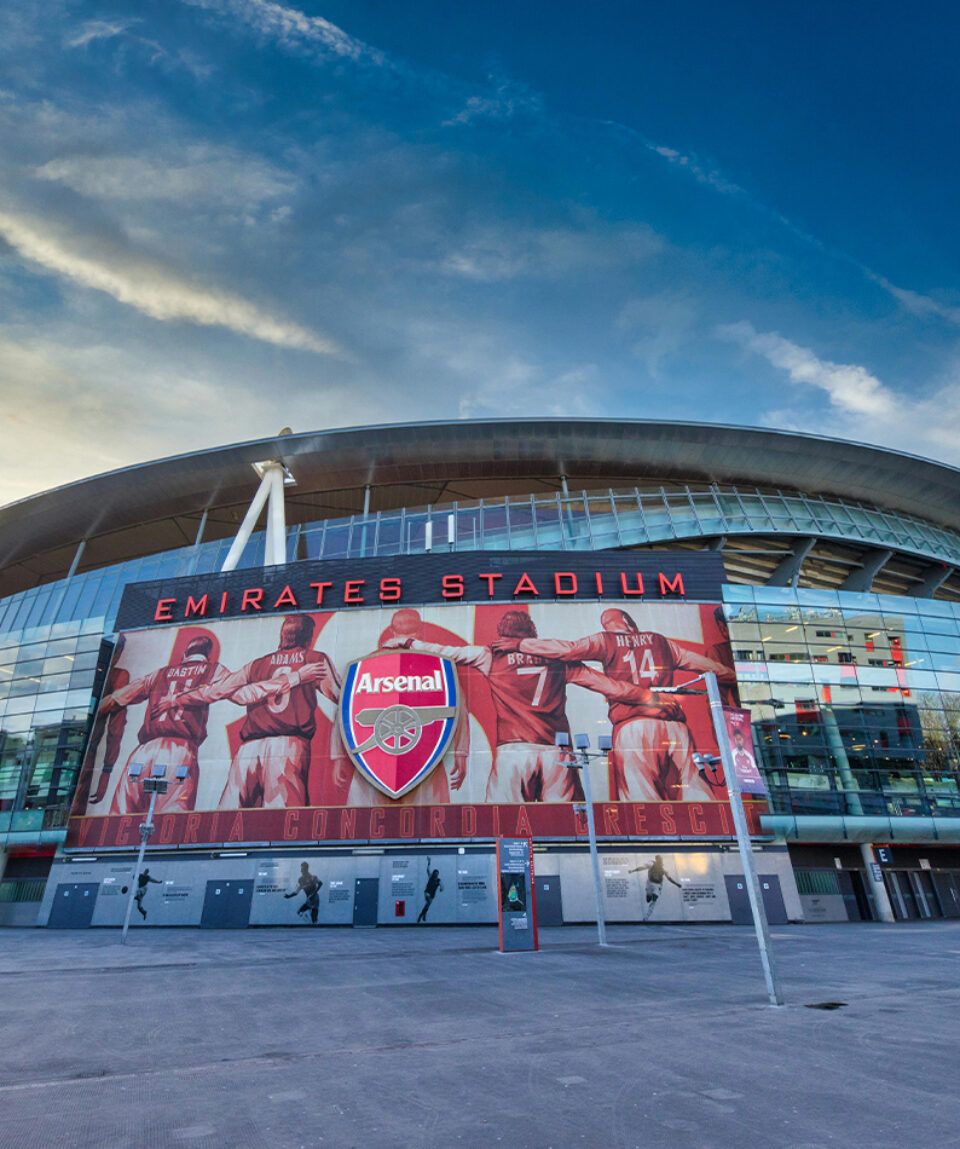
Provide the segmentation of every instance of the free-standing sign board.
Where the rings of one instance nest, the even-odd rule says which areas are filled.
[[[499,838],[497,845],[497,866],[500,890],[499,913],[500,952],[517,952],[538,950],[532,838]]]

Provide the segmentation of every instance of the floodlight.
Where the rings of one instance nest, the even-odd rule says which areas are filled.
[[[143,782],[143,787],[145,792],[153,792],[156,788],[156,782],[150,779],[145,779]]]
[[[187,779],[189,774],[189,768],[185,765],[177,766],[176,773],[176,777],[178,781],[183,781]]]
[[[574,744],[577,749],[584,750],[590,748],[590,739],[588,734],[578,734],[574,736]]]
[[[139,778],[144,767],[141,764],[134,763],[129,766],[128,771],[128,777]]]
[[[152,775],[154,779],[159,779],[164,777],[167,767],[163,764],[154,764],[152,768]]]
[[[612,750],[612,735],[598,735],[598,748],[602,751],[608,751]]]
[[[570,735],[566,732],[557,732],[555,735],[555,745],[558,747],[568,747],[570,744]]]

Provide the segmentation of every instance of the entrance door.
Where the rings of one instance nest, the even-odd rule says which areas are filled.
[[[561,889],[561,881],[559,876],[543,876],[537,875],[535,879],[537,922],[539,926],[559,926],[563,924]]]
[[[949,918],[960,918],[960,874],[953,872],[935,872],[931,876],[938,898],[943,916]]]
[[[355,882],[355,889],[353,927],[372,928],[377,926],[378,912],[378,900],[379,878],[357,878]]]
[[[920,912],[909,881],[907,871],[901,871],[885,870],[883,874],[887,890],[895,916],[899,920],[914,920],[920,918]]]
[[[725,878],[726,889],[730,906],[732,923],[747,925],[752,924],[752,917],[744,875],[727,874]],[[788,922],[778,875],[760,875],[759,879],[766,916],[770,925],[782,925]]]
[[[48,923],[48,928],[88,928],[91,923],[100,883],[59,883],[57,887]]]
[[[857,870],[842,870],[837,872],[837,877],[849,921],[870,921],[874,919],[871,903],[871,897],[865,886],[862,873]]]
[[[938,918],[942,916],[929,871],[910,871],[906,875],[909,879],[922,919]]]
[[[252,879],[207,881],[200,927],[228,929],[244,928],[248,926],[252,899],[253,887]]]

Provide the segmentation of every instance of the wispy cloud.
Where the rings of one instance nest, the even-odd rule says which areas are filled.
[[[542,110],[542,100],[536,93],[513,80],[490,76],[491,90],[489,94],[469,96],[460,111],[441,123],[445,127],[469,124],[478,120],[503,120],[510,119],[519,114],[539,114]]]
[[[662,241],[652,230],[641,225],[605,227],[591,219],[590,225],[581,229],[569,227],[541,228],[489,228],[471,236],[448,252],[440,262],[440,269],[444,274],[482,282],[494,282],[524,277],[559,277],[575,272],[640,264],[662,249]]]
[[[85,22],[79,31],[68,37],[65,42],[67,47],[75,49],[85,47],[95,41],[113,38],[123,34],[138,21],[134,20],[117,21],[95,20]]]
[[[54,159],[35,169],[36,177],[63,184],[84,195],[102,200],[179,202],[194,208],[208,204],[256,204],[292,194],[297,183],[292,176],[255,156],[241,154],[225,149],[196,145],[167,150],[154,146],[149,155],[77,155]]]
[[[760,355],[774,366],[785,371],[793,383],[815,386],[826,392],[834,406],[849,412],[878,417],[889,416],[897,406],[894,394],[878,379],[860,365],[842,364],[818,358],[810,349],[802,347],[776,333],[758,333],[749,322],[719,326],[716,333],[723,339],[737,343],[747,350]]]
[[[387,59],[382,52],[349,35],[336,25],[319,16],[311,16],[297,9],[266,0],[183,0],[188,4],[232,17],[254,29],[258,33],[290,47],[314,47],[332,55],[356,61],[363,60],[376,65],[383,65]]]
[[[161,321],[180,320],[203,326],[217,326],[282,347],[324,354],[339,354],[333,342],[298,324],[275,317],[258,306],[238,296],[213,288],[201,287],[148,257],[109,249],[101,243],[64,235],[44,222],[0,210],[0,236],[26,260],[85,287],[100,291],[152,318]]]

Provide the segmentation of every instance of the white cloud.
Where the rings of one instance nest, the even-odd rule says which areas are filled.
[[[821,432],[825,430],[839,437],[880,444],[960,464],[960,363],[956,363],[934,386],[905,395],[887,386],[860,365],[833,363],[775,333],[759,334],[748,321],[716,328],[719,336],[761,356],[777,368],[786,372],[793,384],[817,387],[829,395],[833,410],[826,419],[822,411],[804,404],[802,391],[798,391],[798,403],[757,414],[759,422],[780,428]],[[779,400],[788,398],[780,391]]]
[[[944,304],[928,296],[906,289],[898,287],[883,277],[872,272],[868,272],[868,276],[898,301],[911,314],[923,318],[934,316],[954,325],[960,326],[960,306]]]
[[[97,40],[110,39],[125,33],[129,27],[138,22],[137,20],[115,21],[95,20],[84,23],[78,32],[66,40],[66,46],[72,48],[81,48]]]
[[[509,80],[499,80],[495,77],[489,77],[494,86],[491,95],[470,95],[460,112],[443,122],[444,127],[467,124],[480,119],[505,120],[522,113],[539,113],[542,109],[542,103],[539,97],[523,86]]]
[[[234,17],[259,33],[288,46],[312,46],[340,57],[358,61],[363,60],[379,65],[386,63],[384,54],[359,40],[350,36],[337,26],[321,17],[308,15],[298,9],[287,7],[269,0],[183,0],[190,5]]]
[[[649,258],[661,249],[663,243],[651,229],[641,226],[618,228],[552,228],[484,229],[441,258],[440,269],[444,274],[482,282],[494,282],[523,277],[549,277],[565,275],[578,271],[636,264]]]
[[[161,321],[181,320],[203,326],[218,326],[277,346],[326,354],[339,354],[333,342],[298,324],[275,317],[249,301],[225,291],[199,285],[147,257],[117,251],[91,241],[64,236],[45,223],[0,210],[0,235],[25,259],[81,285],[105,293],[148,316]]]
[[[255,157],[242,155],[228,150],[195,145],[168,152],[152,150],[151,155],[77,155],[54,159],[37,168],[34,173],[41,179],[58,182],[84,195],[102,200],[182,202],[193,207],[203,204],[252,204],[293,194],[297,183],[290,175]]]
[[[775,333],[758,333],[749,322],[744,322],[718,327],[717,332],[720,336],[766,358],[772,365],[786,372],[793,383],[816,386],[826,392],[835,406],[848,412],[882,418],[890,416],[896,408],[897,400],[894,394],[863,367],[855,364],[841,364],[818,358],[811,350],[802,347]]]

